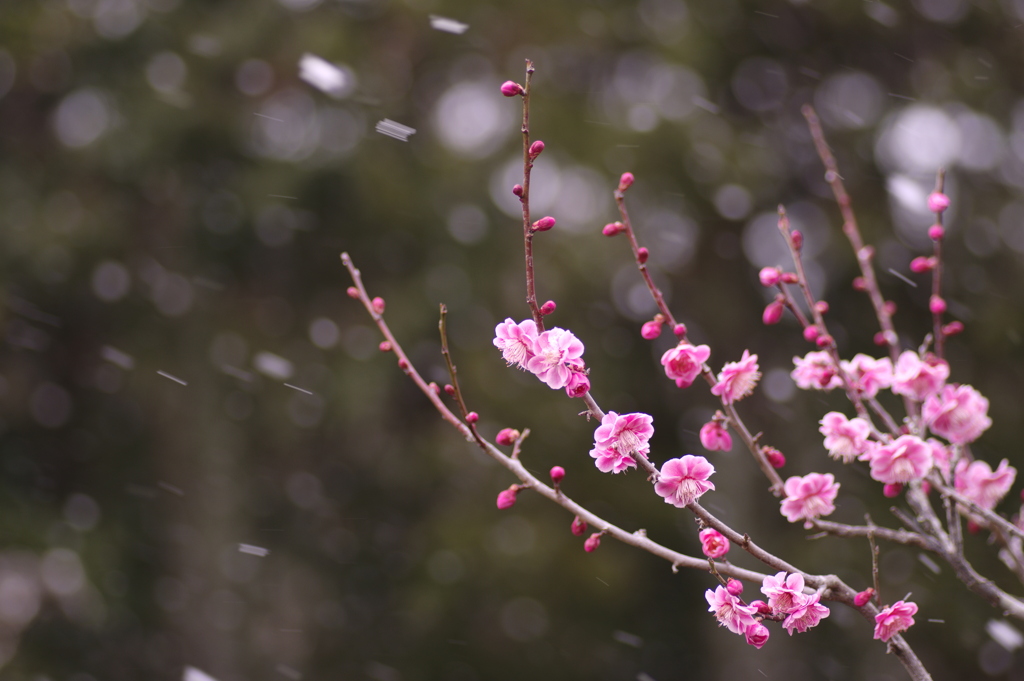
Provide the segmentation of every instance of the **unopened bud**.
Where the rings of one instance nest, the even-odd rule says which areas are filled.
[[[761,600],[755,600],[751,602],[750,601],[749,606],[754,608],[760,614],[764,615],[768,615],[772,614],[772,609],[765,601]]]
[[[378,296],[372,299],[371,304],[373,310],[378,314],[383,314],[385,309],[385,303],[384,299]]]
[[[535,158],[541,154],[545,148],[545,144],[542,140],[537,140],[532,143],[529,148],[528,153],[531,158]]]
[[[726,588],[729,593],[734,596],[739,596],[743,591],[744,587],[743,583],[735,579],[731,578],[727,579]]]
[[[519,489],[517,485],[514,485],[509,488],[500,492],[497,497],[496,502],[497,508],[503,510],[511,507],[515,504],[517,495]]]
[[[629,172],[621,174],[620,181],[618,187],[618,191],[622,192],[629,188],[633,183],[635,179],[633,174]]]
[[[687,329],[686,325],[681,323],[677,323],[673,328],[674,335],[681,339],[685,337],[687,333]]]
[[[465,417],[465,419],[468,423],[473,424],[477,423],[479,419],[478,413],[474,411],[475,412],[469,412]]]
[[[862,607],[870,601],[874,595],[875,591],[871,586],[863,591],[857,593],[854,598],[854,604],[858,607]]]
[[[927,203],[929,211],[933,213],[940,213],[945,211],[949,207],[950,203],[948,196],[940,192],[933,192],[928,196]]]
[[[926,495],[930,494],[932,488],[930,482],[925,480],[921,482],[921,488],[922,492]]]
[[[789,284],[795,284],[799,282],[799,279],[796,273],[792,272],[785,272],[781,274],[781,282]]]
[[[578,516],[575,516],[571,524],[570,528],[573,535],[578,536],[582,536],[587,530],[587,523]]]
[[[349,286],[346,291],[348,296],[354,299],[359,299],[359,293],[358,289],[354,286]]]
[[[392,346],[390,342],[385,340],[379,344],[379,350],[382,352],[388,352],[392,350]]]
[[[766,287],[772,287],[779,283],[781,279],[781,273],[779,269],[775,267],[763,267],[759,273],[759,279],[761,284]]]
[[[883,347],[888,345],[888,341],[884,332],[879,331],[873,335],[873,343],[877,346]]]
[[[942,327],[941,332],[946,336],[952,336],[961,333],[964,329],[963,323],[959,321],[954,321]]]
[[[578,371],[573,371],[568,384],[566,386],[566,393],[571,398],[582,398],[589,392],[591,385],[588,376],[583,370]]]
[[[903,488],[902,483],[888,483],[883,486],[883,495],[887,498],[894,498],[898,496],[901,492]]]
[[[780,300],[775,300],[767,305],[763,311],[762,320],[765,325],[771,325],[779,323],[783,316],[785,309],[785,305]]]
[[[897,310],[897,304],[893,301],[885,301],[883,305],[883,310],[885,314],[891,317],[896,314]]]
[[[432,382],[428,384],[428,386],[434,393],[439,395],[441,391],[441,389],[439,385],[435,382]]]
[[[807,342],[813,342],[817,339],[820,334],[820,331],[816,325],[811,325],[806,327],[803,331],[803,336]]]
[[[645,247],[640,247],[637,251],[637,261],[641,264],[646,263],[649,257],[649,250]]]
[[[786,461],[785,457],[781,451],[773,447],[765,446],[762,451],[767,461],[773,468],[778,469],[782,468],[785,465]]]
[[[551,229],[556,223],[556,219],[550,216],[546,216],[533,223],[532,228],[533,231],[546,231]]]
[[[656,339],[660,336],[662,329],[662,321],[654,320],[643,323],[641,330],[641,337],[647,340],[652,340]]]
[[[936,295],[931,295],[929,302],[929,309],[934,314],[941,314],[945,312],[947,308],[947,305],[944,299],[940,296]]]
[[[513,81],[505,81],[500,88],[502,94],[507,97],[512,97],[523,94],[524,91],[522,86]]]
[[[450,396],[454,396],[456,392],[454,387],[450,384],[446,384],[444,387],[444,391]]]
[[[869,260],[873,258],[875,254],[875,250],[873,246],[869,245],[864,245],[858,252],[858,258],[864,261]]]
[[[827,314],[830,308],[828,301],[820,300],[816,302],[814,306],[817,312],[822,315]]]
[[[866,283],[863,277],[855,277],[852,282],[852,288],[857,291],[866,291],[867,287]]]
[[[815,340],[815,342],[818,347],[826,347],[830,346],[833,342],[833,338],[828,334],[824,334],[819,336]]]
[[[589,553],[594,551],[600,545],[601,537],[600,533],[594,533],[585,541],[584,546],[584,550]]]
[[[550,475],[553,482],[557,487],[565,477],[565,470],[560,466],[553,466],[550,471]]]
[[[803,237],[802,233],[798,230],[792,230],[791,234],[791,238],[793,245],[794,249],[798,251],[802,249],[803,241]]]
[[[516,196],[521,198],[524,194],[524,190],[523,186],[519,184],[515,184],[512,189],[512,193]]]
[[[404,371],[408,369],[409,367],[409,363],[405,358],[402,358],[398,360],[398,367]]]
[[[935,262],[935,258],[920,256],[913,259],[910,264],[911,271],[917,273],[923,273],[929,271],[934,268]]]
[[[935,224],[930,226],[928,230],[928,234],[929,238],[933,241],[939,241],[943,238],[944,234],[944,230],[943,225]]]
[[[606,236],[610,237],[615,236],[625,230],[623,223],[617,221],[615,222],[606,224],[602,230],[602,233]]]
[[[552,300],[548,300],[541,306],[539,310],[542,315],[550,315],[555,311],[556,307],[556,303]]]
[[[970,534],[975,535],[979,533],[982,527],[975,521],[969,519],[966,525],[967,529]]]
[[[520,433],[518,430],[511,428],[504,428],[496,434],[495,441],[496,443],[503,446],[510,446],[520,437]]]

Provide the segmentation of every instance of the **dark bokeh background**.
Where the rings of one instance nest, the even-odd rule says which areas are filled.
[[[875,482],[826,458],[815,423],[839,396],[796,394],[788,377],[792,356],[808,350],[793,323],[763,328],[757,268],[785,262],[773,212],[781,201],[804,232],[814,285],[832,304],[831,319],[844,356],[874,351],[868,302],[849,288],[854,266],[798,108],[809,101],[819,107],[909,347],[928,330],[926,279],[913,288],[894,275],[927,248],[924,198],[943,164],[953,202],[945,283],[952,315],[968,327],[949,347],[955,380],[972,383],[991,399],[995,424],[974,450],[993,464],[1019,455],[1024,214],[1024,4],[1017,0],[742,2],[735,0],[489,2],[414,0],[4,0],[0,8],[0,677],[14,681],[180,679],[190,666],[219,679],[372,679],[383,681],[510,679],[897,679],[904,673],[855,614],[840,607],[814,632],[789,638],[779,629],[761,652],[715,626],[702,594],[714,582],[609,541],[586,555],[564,511],[526,493],[512,510],[498,512],[493,498],[514,480],[446,427],[385,354],[362,309],[348,298],[339,252],[349,250],[422,373],[444,381],[436,329],[438,302],[449,305],[452,345],[467,397],[488,435],[505,426],[531,427],[523,460],[536,471],[563,464],[566,491],[601,515],[692,554],[699,551],[693,521],[657,498],[640,475],[602,476],[588,458],[593,426],[577,416],[581,406],[504,365],[490,341],[496,321],[525,318],[520,229],[510,188],[521,170],[516,101],[501,98],[498,84],[521,77],[525,56],[537,62],[532,130],[548,144],[535,173],[534,212],[558,217],[558,227],[537,240],[539,296],[559,302],[553,323],[573,330],[585,342],[596,397],[605,408],[654,415],[654,459],[701,451],[696,432],[715,407],[706,389],[678,391],[656,363],[672,340],[642,341],[637,331],[653,309],[621,239],[604,239],[599,228],[615,216],[610,193],[623,170],[637,174],[630,207],[672,307],[719,366],[751,348],[766,375],[741,412],[790,460],[783,474],[834,471],[844,484],[837,519],[895,524]],[[986,633],[999,616],[911,550],[882,546],[883,599],[891,603],[911,591],[922,612],[909,638],[938,679],[1024,676],[1024,662]],[[719,490],[705,499],[712,510],[811,572],[836,572],[859,588],[871,576],[867,544],[819,539],[785,522],[746,453],[714,454]],[[327,95],[299,79],[299,61],[308,52],[339,65],[345,78]],[[982,571],[1013,588],[981,536],[968,549]],[[417,130],[405,142],[374,131],[384,118]],[[431,14],[465,23],[463,34],[431,28]],[[238,551],[240,543],[270,550],[264,557]]]

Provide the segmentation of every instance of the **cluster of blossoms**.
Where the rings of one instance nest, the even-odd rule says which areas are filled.
[[[760,649],[766,642],[770,633],[761,621],[765,617],[780,620],[790,636],[795,631],[802,633],[817,625],[830,614],[828,608],[820,604],[821,591],[806,595],[803,575],[796,573],[787,575],[784,571],[772,576],[765,576],[760,591],[768,598],[767,602],[756,600],[747,605],[739,598],[738,589],[730,589],[732,582],[727,586],[719,586],[713,591],[709,589],[705,595],[710,607],[719,623],[734,633],[745,636],[747,643]]]
[[[582,357],[584,350],[583,343],[569,331],[559,328],[553,328],[540,333],[534,320],[525,320],[517,324],[510,317],[496,326],[493,343],[502,353],[504,359],[510,366],[515,365],[534,374],[552,389],[565,389],[569,397],[581,397],[589,391],[590,384]]]

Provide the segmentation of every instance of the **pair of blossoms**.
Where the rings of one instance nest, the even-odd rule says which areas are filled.
[[[767,642],[769,631],[762,622],[763,616],[782,620],[782,625],[791,636],[796,631],[802,633],[817,625],[830,614],[828,608],[820,604],[821,590],[806,595],[803,575],[797,573],[789,574],[779,572],[765,577],[760,590],[768,598],[767,602],[758,599],[746,605],[739,596],[743,588],[740,582],[730,579],[726,586],[719,586],[713,591],[709,588],[705,594],[709,609],[720,623],[732,632],[744,636],[747,643],[759,649]],[[893,636],[907,629],[914,624],[913,616],[919,608],[912,602],[899,601],[883,609],[875,618],[874,638],[887,642]],[[870,595],[857,605],[864,605]]]

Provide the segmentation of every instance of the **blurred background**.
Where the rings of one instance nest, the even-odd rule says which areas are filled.
[[[533,134],[548,144],[534,174],[533,213],[555,215],[559,225],[536,240],[538,296],[559,303],[550,323],[572,329],[584,343],[595,396],[605,409],[654,415],[654,461],[702,451],[696,434],[716,405],[704,387],[676,390],[656,361],[674,340],[643,341],[638,328],[655,311],[622,239],[605,239],[600,228],[616,217],[611,195],[621,171],[637,174],[629,204],[655,276],[694,341],[711,344],[713,367],[757,352],[765,378],[740,412],[789,458],[783,476],[833,471],[843,484],[836,520],[897,525],[876,482],[827,458],[816,423],[824,412],[845,406],[838,395],[797,393],[787,373],[808,348],[793,321],[764,328],[758,268],[787,262],[774,222],[780,201],[804,234],[811,280],[833,307],[829,317],[844,356],[876,352],[868,300],[849,286],[856,268],[799,109],[817,106],[878,265],[905,347],[916,347],[929,328],[927,278],[909,273],[910,258],[929,251],[925,198],[941,165],[952,201],[944,285],[951,315],[967,326],[948,346],[954,377],[989,396],[994,424],[973,451],[994,465],[1003,457],[1020,466],[1024,262],[1024,3],[1019,0],[766,1],[720,0],[506,0],[4,0],[0,16],[0,677],[14,681],[369,679],[380,681],[519,679],[900,679],[905,673],[856,614],[839,606],[812,632],[791,638],[777,627],[761,652],[715,625],[703,595],[714,581],[610,541],[586,555],[565,511],[525,492],[513,509],[497,511],[494,497],[514,480],[443,423],[386,354],[362,307],[348,298],[339,252],[351,252],[372,294],[386,298],[388,321],[427,380],[445,380],[437,333],[438,303],[447,303],[452,347],[467,399],[488,436],[507,426],[532,429],[522,459],[535,472],[563,465],[567,493],[613,522],[699,556],[694,521],[656,496],[640,474],[600,475],[588,455],[594,426],[577,415],[582,405],[505,365],[490,342],[497,321],[527,318],[517,202],[509,191],[521,174],[519,102],[499,95],[500,82],[523,79],[524,57],[534,60]],[[1020,633],[916,550],[881,546],[883,601],[911,596],[922,608],[908,638],[937,679],[1024,678]],[[817,538],[784,521],[747,453],[713,453],[718,491],[704,498],[712,511],[808,571],[840,574],[858,589],[870,584],[868,544]],[[982,536],[972,536],[967,549],[979,570],[1019,593]]]

